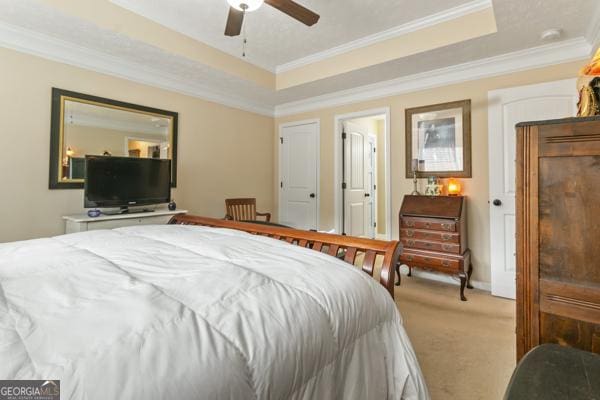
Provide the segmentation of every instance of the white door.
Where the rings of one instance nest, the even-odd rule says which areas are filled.
[[[318,200],[317,196],[318,180],[318,162],[319,128],[318,122],[295,125],[285,125],[280,127],[280,185],[279,208],[279,223],[303,230],[317,229],[318,224],[317,217]]]
[[[351,122],[344,122],[344,131],[345,135],[344,146],[344,162],[343,177],[345,185],[344,194],[344,233],[351,236],[372,237],[372,228],[370,196],[371,192],[368,173],[369,171],[369,147],[368,134],[362,126]]]
[[[515,175],[516,163],[516,136],[515,125],[519,122],[568,117],[575,115],[577,98],[576,83],[574,79],[565,80],[492,91],[488,92],[489,108],[488,118],[489,128],[489,163],[490,217],[491,289],[493,295],[515,299],[516,241],[515,237],[516,231],[515,204],[516,179]]]

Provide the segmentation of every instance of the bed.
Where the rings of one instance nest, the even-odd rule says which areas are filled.
[[[428,399],[428,393],[414,353],[393,300],[393,264],[398,254],[397,243],[358,239],[198,217],[176,217],[170,225],[139,226],[88,232],[0,245],[0,379],[60,379],[62,399]],[[371,278],[375,254],[384,257],[380,284]],[[363,252],[362,265],[368,274],[348,264]],[[345,257],[347,262],[328,254]]]

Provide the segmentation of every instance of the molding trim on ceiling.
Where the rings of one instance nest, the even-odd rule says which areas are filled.
[[[284,64],[278,65],[275,69],[275,73],[281,73],[320,61],[357,49],[362,48],[383,41],[394,38],[464,16],[493,7],[491,0],[475,0],[456,7],[412,21],[402,25],[349,42]]]
[[[587,31],[586,36],[587,40],[591,45],[593,51],[600,46],[600,2],[596,7],[595,11],[593,13],[592,21]]]
[[[289,103],[281,104],[275,107],[275,117],[281,117],[288,116],[326,108],[340,106],[397,95],[470,81],[511,73],[579,60],[588,58],[592,47],[584,37],[577,38],[514,52],[430,71],[332,93],[327,94]]]
[[[0,22],[0,46],[59,62],[132,81],[146,85],[171,91],[234,108],[271,117],[273,116],[273,107],[266,105],[261,105],[251,102],[240,100],[237,96],[220,93],[202,85],[194,84],[173,74],[130,61],[125,61],[116,57],[26,29]]]

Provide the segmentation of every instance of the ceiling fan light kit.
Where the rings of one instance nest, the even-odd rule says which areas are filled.
[[[264,2],[264,0],[227,0],[230,6],[239,11],[250,12],[257,10]]]

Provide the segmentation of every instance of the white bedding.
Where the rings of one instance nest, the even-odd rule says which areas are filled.
[[[60,379],[63,399],[428,399],[427,389],[396,306],[384,288],[366,274],[333,257],[278,241],[231,230],[175,225],[134,227],[88,232],[23,242],[0,244],[0,379]]]

